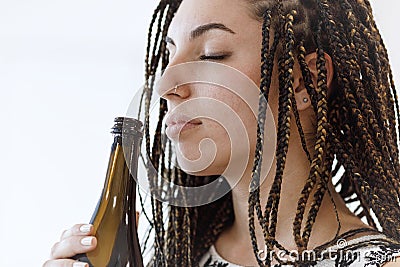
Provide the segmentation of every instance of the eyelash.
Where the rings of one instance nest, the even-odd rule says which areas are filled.
[[[228,57],[226,56],[228,55],[202,55],[201,57],[200,55],[200,60],[222,60]]]

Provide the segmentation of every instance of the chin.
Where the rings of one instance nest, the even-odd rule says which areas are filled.
[[[220,175],[224,172],[225,168],[215,163],[217,162],[212,162],[212,163],[205,166],[198,162],[194,163],[192,162],[188,162],[188,160],[187,159],[183,160],[183,161],[178,158],[178,162],[179,166],[178,166],[181,170],[190,175],[199,176],[209,176]]]
[[[202,177],[210,176],[221,175],[221,173],[212,171],[204,170],[205,171],[195,172],[188,171],[186,170],[181,168],[184,172],[190,175]]]

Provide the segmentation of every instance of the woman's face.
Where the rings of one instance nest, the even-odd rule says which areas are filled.
[[[256,118],[248,105],[242,98],[224,87],[208,84],[193,83],[181,85],[175,90],[171,90],[163,96],[168,101],[167,130],[167,135],[173,142],[177,150],[178,161],[182,169],[189,173],[200,175],[215,175],[222,174],[230,161],[243,160],[245,156],[249,157],[249,164],[252,165],[256,139]],[[169,67],[188,62],[206,62],[210,61],[224,64],[239,70],[251,79],[258,88],[260,81],[260,55],[262,39],[262,23],[253,18],[248,4],[242,0],[184,0],[177,12],[169,29],[167,40],[167,47],[170,53],[169,62]],[[240,127],[244,125],[248,136],[243,136],[243,143],[249,142],[249,151],[243,151],[232,156],[232,147],[238,144],[231,144],[230,134],[223,125],[235,123]],[[241,120],[236,122],[234,118],[227,118],[222,121],[201,115],[213,110],[218,113],[217,103],[228,106]],[[195,166],[197,161],[200,157],[212,157],[211,164],[206,168]],[[199,118],[192,120],[184,112],[189,110],[198,112]],[[258,92],[251,92],[251,97],[258,101]],[[209,139],[214,143],[206,142],[200,145],[200,141]],[[196,99],[202,99],[201,104],[196,105]],[[174,85],[180,82],[174,80]],[[215,151],[215,155],[209,151]]]

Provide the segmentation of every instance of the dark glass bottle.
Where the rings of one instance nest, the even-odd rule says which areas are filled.
[[[115,124],[112,130],[114,137],[104,187],[99,201],[90,222],[94,228],[94,233],[97,239],[97,246],[95,250],[84,254],[80,254],[74,257],[77,260],[89,263],[90,267],[143,267],[143,262],[137,234],[136,215],[136,182],[137,168],[143,131],[141,122],[135,119],[119,117],[115,119]]]

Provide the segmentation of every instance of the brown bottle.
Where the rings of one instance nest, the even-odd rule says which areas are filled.
[[[92,267],[143,267],[143,262],[137,234],[136,215],[136,179],[138,162],[142,137],[142,123],[135,119],[119,117],[115,119],[115,124],[112,130],[114,137],[114,142],[112,146],[104,187],[99,201],[90,222],[94,228],[94,234],[97,239],[97,246],[95,250],[84,254],[76,255],[74,258],[80,261],[87,262]]]

